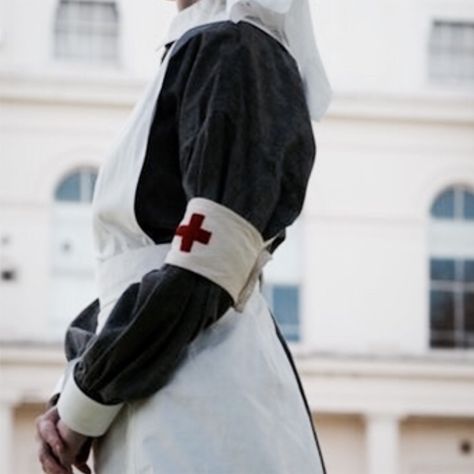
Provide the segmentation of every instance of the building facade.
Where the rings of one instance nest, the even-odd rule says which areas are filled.
[[[335,95],[327,116],[314,126],[317,155],[304,210],[264,273],[265,292],[294,354],[313,413],[329,474],[466,474],[474,472],[474,4],[468,0],[360,0],[322,0],[312,5],[319,46]],[[13,2],[0,0],[0,461],[5,473],[28,474],[42,471],[36,458],[34,418],[40,413],[65,363],[61,340],[68,322],[96,295],[90,215],[90,203],[98,167],[161,57],[157,47],[176,8],[173,2],[154,0],[54,0]]]

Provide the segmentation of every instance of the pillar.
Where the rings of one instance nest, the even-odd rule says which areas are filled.
[[[14,405],[8,401],[0,399],[0,461],[1,471],[7,473],[11,473],[15,471],[12,469],[13,463],[12,465],[13,458],[12,454],[13,446],[14,411]]]
[[[366,415],[366,441],[368,474],[399,474],[399,416],[392,414],[372,413]]]

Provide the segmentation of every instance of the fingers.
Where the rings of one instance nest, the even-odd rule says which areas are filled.
[[[59,434],[66,447],[66,451],[62,453],[58,453],[58,457],[62,464],[70,465],[77,461],[77,457],[84,445],[87,441],[87,436],[77,433],[72,430],[60,420],[59,420],[56,426],[57,431]]]
[[[53,450],[58,456],[63,455],[66,451],[66,447],[57,429],[54,421],[55,417],[45,414],[39,417],[38,416],[36,423],[37,433],[41,439],[45,441]]]
[[[72,469],[60,465],[52,453],[49,446],[44,442],[42,442],[38,450],[38,457],[40,462],[42,466],[43,471],[48,474],[72,474]]]
[[[89,457],[90,452],[92,445],[92,438],[88,438],[81,447],[77,455],[76,456],[75,461],[79,463],[79,464],[84,463],[86,462]]]
[[[74,461],[74,456],[70,451],[69,449],[59,453],[55,453],[53,450],[53,453],[57,458],[62,466],[70,466]]]
[[[40,443],[39,453],[38,454],[44,471],[48,474],[73,474],[72,465],[85,474],[93,474],[87,463],[92,442],[92,438],[88,438],[73,432],[66,425],[62,425],[56,407],[55,406],[36,419],[37,432],[36,437]]]
[[[86,440],[77,454],[76,459],[76,461],[80,462],[84,461],[85,463],[89,457],[90,452],[92,447],[92,438],[87,438]]]
[[[76,457],[76,461],[74,465],[77,469],[85,474],[92,474],[91,468],[87,465],[87,461],[89,458],[90,451],[92,444],[92,438],[89,438],[83,445]]]
[[[41,444],[39,453],[44,459],[45,465],[55,473],[58,468],[63,470],[57,472],[72,472],[71,468],[66,468],[66,466],[70,466],[72,463],[71,455],[69,455],[67,448],[56,427],[56,421],[58,418],[57,409],[51,409],[36,419],[36,423],[37,433],[36,437]]]
[[[92,438],[88,438],[86,442],[82,446],[79,452],[76,457],[74,465],[77,469],[86,474],[92,474],[91,470],[87,464],[87,460],[89,457],[90,451],[92,444]]]
[[[84,473],[87,474],[92,474],[92,472],[88,465],[84,462],[85,463],[75,463],[74,465],[79,471]]]

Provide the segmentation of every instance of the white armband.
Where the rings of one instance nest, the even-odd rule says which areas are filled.
[[[231,295],[236,309],[241,312],[252,291],[261,270],[267,261],[271,259],[271,255],[267,248],[276,237],[264,242],[260,233],[251,223],[227,207],[216,202],[202,197],[191,198],[188,204],[184,217],[177,229],[169,251],[165,259],[166,263],[190,270],[207,278],[223,288]]]

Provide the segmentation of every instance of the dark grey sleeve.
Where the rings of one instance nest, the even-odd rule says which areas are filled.
[[[177,123],[180,139],[180,165],[183,186],[187,199],[199,196],[211,199],[232,209],[248,220],[267,238],[281,232],[296,219],[302,207],[307,183],[315,155],[315,144],[302,86],[295,64],[290,56],[268,36],[258,36],[254,45],[255,31],[247,38],[241,28],[227,27],[224,32],[217,29],[189,40],[178,52],[173,64],[193,64],[190,70],[171,69],[167,79],[173,83],[180,106]],[[224,289],[202,276],[184,269],[165,264],[143,276],[141,281],[130,285],[115,304],[101,332],[90,337],[77,326],[71,326],[66,337],[66,351],[69,359],[84,349],[73,373],[74,381],[84,394],[101,404],[115,404],[151,395],[167,383],[182,359],[188,344],[205,328],[220,318],[229,309],[232,300]]]
[[[200,196],[212,199],[230,208],[248,220],[261,231],[265,240],[277,235],[294,222],[302,208],[309,178],[316,154],[316,145],[304,95],[303,84],[294,60],[281,45],[253,25],[244,22],[237,24],[231,23],[209,33],[198,43],[197,56],[204,59],[193,63],[192,72],[184,87],[180,113],[179,134],[182,140],[180,153],[184,188],[188,196]]]
[[[69,324],[67,328],[64,344],[66,358],[68,362],[61,378],[58,382],[53,393],[47,401],[46,406],[48,408],[56,404],[62,387],[72,367],[72,362],[83,354],[88,344],[92,339],[95,333],[97,325],[97,317],[100,310],[99,298],[95,298],[82,309],[79,313]]]
[[[96,329],[98,323],[97,319],[100,308],[99,300],[97,297],[83,309],[73,320],[69,325],[66,332],[65,343],[65,352],[67,360],[69,361],[79,357],[83,354],[89,344],[93,339]]]

